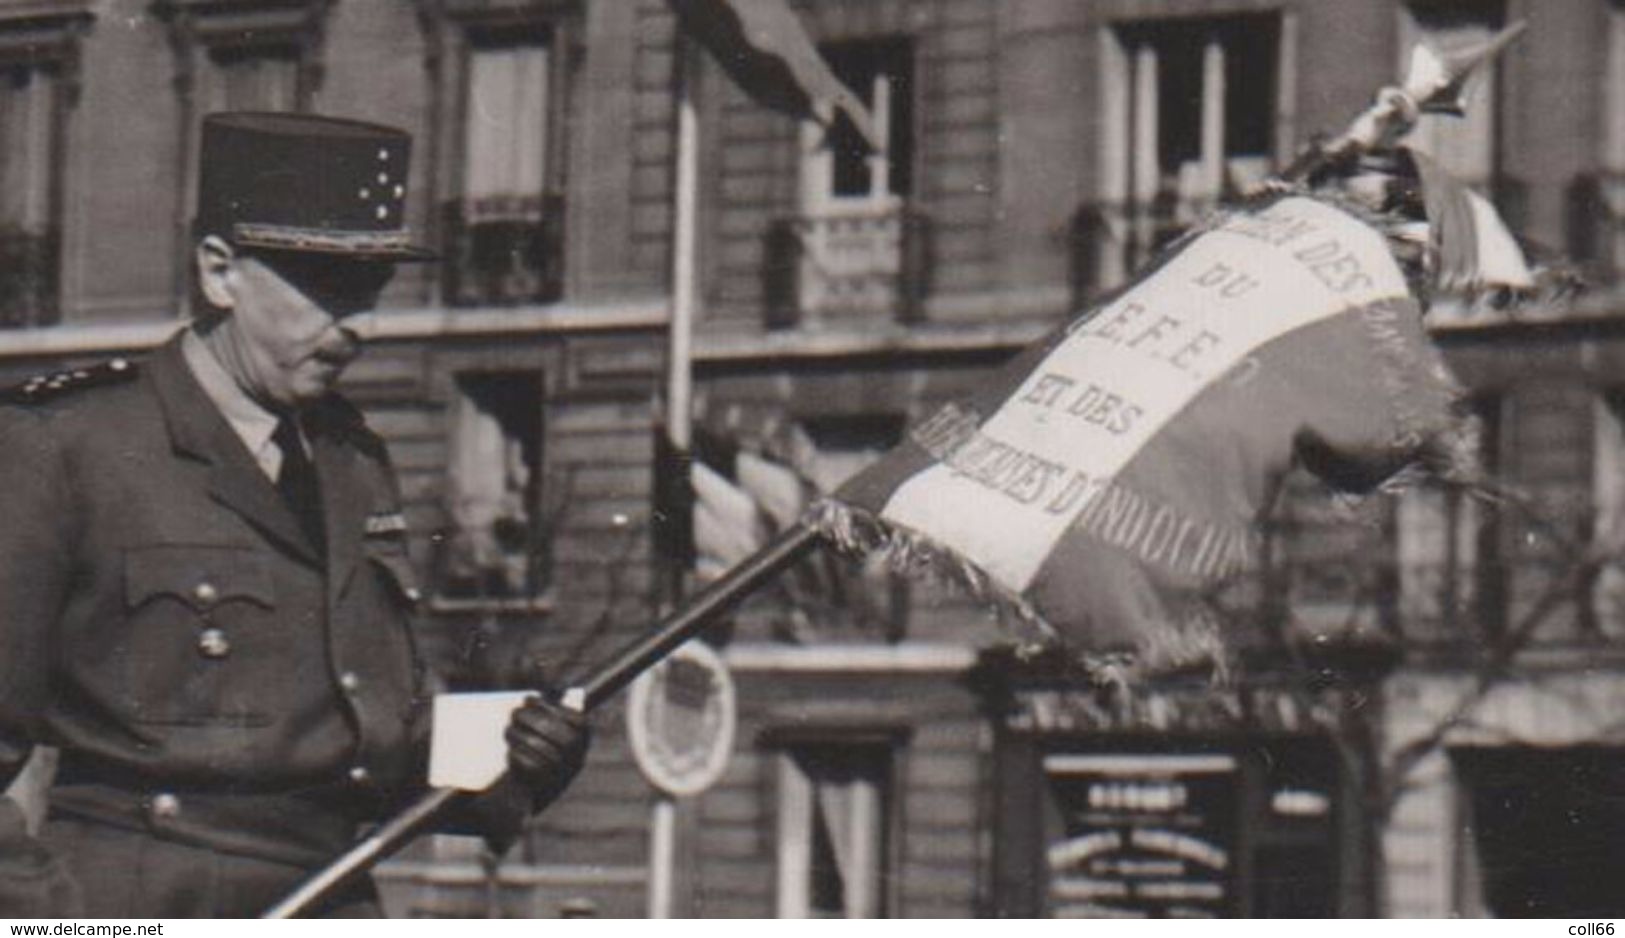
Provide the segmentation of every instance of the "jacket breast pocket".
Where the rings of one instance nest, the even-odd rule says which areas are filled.
[[[122,638],[129,645],[124,656],[125,702],[136,722],[185,726],[260,726],[271,721],[262,704],[269,688],[255,678],[261,657],[248,648],[264,645],[277,608],[270,558],[252,548],[229,545],[153,545],[127,548],[124,560],[127,629]]]

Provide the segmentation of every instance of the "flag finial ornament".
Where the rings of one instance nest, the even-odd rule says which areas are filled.
[[[1413,128],[1423,113],[1463,114],[1465,85],[1474,73],[1486,65],[1525,30],[1526,24],[1519,20],[1487,40],[1446,53],[1424,43],[1413,48],[1407,75],[1401,85],[1381,88],[1373,104],[1354,119],[1347,130],[1329,142],[1314,147],[1285,172],[1286,180],[1306,180],[1323,170],[1372,151],[1389,148]]]

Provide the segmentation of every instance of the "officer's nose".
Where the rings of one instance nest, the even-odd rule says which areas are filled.
[[[326,333],[316,353],[317,357],[331,364],[342,365],[350,363],[360,354],[362,342],[358,334],[352,329],[342,325],[336,325]]]

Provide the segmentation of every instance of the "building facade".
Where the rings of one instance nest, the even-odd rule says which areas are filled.
[[[1294,476],[1269,529],[1264,601],[1235,625],[1243,665],[1228,685],[1170,681],[1121,699],[1100,695],[1055,662],[999,655],[989,614],[962,595],[831,556],[807,562],[747,603],[715,635],[740,689],[734,757],[715,787],[678,805],[674,912],[702,916],[1355,915],[1618,914],[1607,880],[1625,825],[1618,811],[1624,577],[1605,562],[1625,533],[1619,273],[1625,265],[1625,9],[1611,0],[805,0],[793,4],[834,70],[870,104],[888,145],[881,155],[756,104],[681,38],[661,0],[2,0],[0,36],[0,378],[144,350],[178,327],[190,303],[186,263],[198,119],[217,108],[305,110],[403,125],[417,140],[408,220],[441,251],[442,264],[405,268],[365,326],[370,350],[346,379],[400,468],[416,558],[429,577],[424,642],[454,686],[569,680],[653,621],[671,575],[656,536],[656,451],[672,271],[679,74],[698,102],[698,311],[692,364],[701,458],[749,453],[792,465],[809,489],[830,489],[1097,292],[1122,283],[1172,232],[1286,163],[1318,133],[1334,132],[1398,75],[1414,40],[1452,46],[1524,19],[1530,29],[1481,83],[1468,119],[1427,118],[1413,140],[1495,199],[1515,230],[1581,263],[1594,288],[1573,305],[1435,316],[1434,331],[1471,394],[1488,466],[1516,492],[1498,503],[1431,488],[1351,506]],[[604,709],[587,774],[500,864],[449,837],[418,844],[382,872],[397,914],[642,915],[648,911],[653,790],[633,765],[618,701]]]

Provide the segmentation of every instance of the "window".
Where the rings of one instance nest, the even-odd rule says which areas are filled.
[[[542,387],[539,374],[523,372],[485,372],[459,375],[450,417],[451,424],[444,506],[451,525],[437,541],[435,564],[438,596],[448,599],[503,600],[536,598],[547,585],[548,521],[539,514],[542,431]]]
[[[1462,489],[1425,485],[1403,493],[1396,506],[1397,557],[1402,625],[1413,637],[1426,641],[1468,640],[1474,634],[1498,634],[1506,614],[1507,572],[1502,561],[1501,525],[1490,508]],[[1482,395],[1470,403],[1481,426],[1481,460],[1485,471],[1492,478],[1501,467],[1501,434],[1507,404],[1500,396]]]
[[[48,63],[21,63],[0,68],[0,326],[23,327],[55,323],[59,317],[61,117],[59,72]]]
[[[496,305],[556,301],[564,291],[563,111],[565,98],[564,27],[550,22],[530,21],[515,23],[467,23],[453,29],[462,69],[456,106],[460,119],[454,147],[462,169],[453,189],[447,192],[443,209],[448,262],[444,272],[446,301],[457,305]]]
[[[291,45],[270,44],[261,46],[249,45],[223,46],[209,50],[204,93],[204,112],[248,110],[263,111],[291,111],[304,109],[305,97],[301,90],[299,49]]]
[[[61,255],[66,126],[71,104],[77,98],[79,39],[92,20],[81,3],[67,2],[36,10],[26,18],[0,19],[0,329],[55,324],[61,317]]]
[[[1382,523],[1385,505],[1375,501],[1362,503],[1356,515],[1347,501],[1301,466],[1286,475],[1266,525],[1262,556],[1260,601],[1264,615],[1253,620],[1274,632],[1299,637],[1345,634],[1351,629],[1373,624],[1393,628],[1392,568]]]
[[[843,113],[829,133],[816,125],[805,128],[804,151],[806,178],[805,205],[812,210],[849,200],[884,203],[893,198],[907,198],[912,188],[913,126],[913,47],[909,39],[895,37],[857,40],[828,44],[820,49],[834,74],[863,99],[884,139],[885,151],[872,152]]]
[[[803,316],[909,314],[921,276],[910,249],[919,233],[905,208],[913,183],[914,121],[914,45],[907,37],[881,37],[830,43],[820,49],[836,75],[865,101],[885,145],[881,151],[873,153],[843,114],[830,131],[812,121],[804,122],[801,133],[801,215],[796,221],[798,307]]]
[[[780,755],[777,839],[778,863],[777,915],[781,918],[875,918],[889,915],[892,794],[895,745],[890,741],[832,740],[791,745]]]
[[[1497,182],[1498,89],[1499,65],[1479,71],[1468,81],[1466,117],[1423,115],[1406,139],[1406,144],[1435,158],[1446,169],[1470,185],[1483,186]],[[1505,25],[1504,4],[1490,0],[1417,0],[1405,7],[1401,17],[1400,37],[1401,73],[1408,68],[1411,50],[1417,42],[1425,42],[1445,52],[1486,40]]]
[[[1134,22],[1113,28],[1103,45],[1104,172],[1100,213],[1107,236],[1101,242],[1096,278],[1102,286],[1118,282],[1147,258],[1150,252],[1225,196],[1265,179],[1278,154],[1290,146],[1280,129],[1290,91],[1282,77],[1292,51],[1283,47],[1283,16],[1271,13]]]
[[[188,116],[188,132],[194,134],[202,115],[221,109],[308,110],[319,83],[327,12],[334,0],[157,0],[153,10],[166,21],[176,58],[176,87]]]
[[[1625,813],[1619,808],[1625,795],[1625,775],[1620,769],[1621,749],[1594,745],[1555,747],[1509,745],[1451,749],[1448,754],[1460,780],[1467,814],[1463,826],[1462,861],[1472,860],[1476,881],[1469,884],[1483,908],[1462,910],[1500,917],[1617,918],[1625,913],[1625,894],[1618,889],[1616,872],[1625,855]]]

